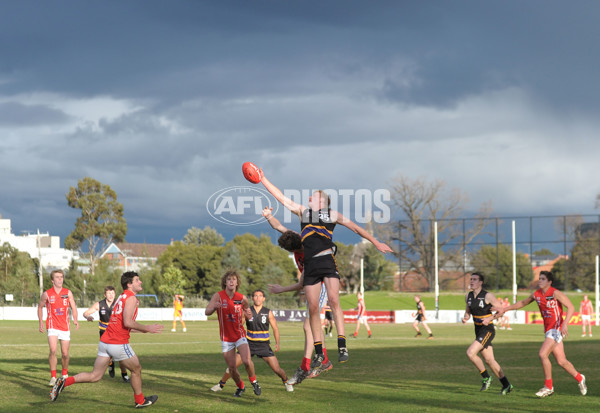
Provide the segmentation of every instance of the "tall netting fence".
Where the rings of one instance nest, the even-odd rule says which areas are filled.
[[[554,271],[556,286],[566,291],[594,291],[596,275],[596,256],[600,254],[600,215],[558,215],[554,216],[496,217],[482,219],[470,218],[446,220],[399,221],[394,240],[399,269],[396,291],[433,291],[436,270],[435,249],[437,228],[437,268],[439,288],[443,291],[468,291],[468,275],[477,270],[485,275],[487,288],[493,290],[512,289],[514,279],[519,289],[534,288],[540,271],[545,270]]]

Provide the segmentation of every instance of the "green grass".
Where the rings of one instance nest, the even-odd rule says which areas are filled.
[[[499,412],[543,412],[597,411],[600,375],[593,362],[597,356],[598,339],[581,338],[579,328],[572,325],[566,344],[567,357],[588,377],[589,393],[585,398],[580,395],[575,381],[555,363],[554,376],[555,396],[539,400],[533,395],[543,384],[543,376],[537,353],[543,337],[542,326],[516,325],[513,331],[498,331],[494,343],[496,358],[515,387],[514,392],[504,397],[499,395],[500,383],[495,379],[489,392],[480,393],[481,378],[464,353],[474,338],[472,325],[432,324],[435,340],[415,339],[410,325],[372,325],[374,338],[368,340],[363,327],[358,339],[349,339],[350,361],[342,366],[335,361],[333,370],[296,386],[294,393],[287,393],[280,381],[261,360],[255,359],[257,375],[264,392],[259,398],[248,390],[240,400],[233,397],[234,385],[230,380],[223,392],[214,393],[209,390],[219,379],[225,367],[219,346],[217,322],[188,322],[188,333],[170,333],[170,323],[165,323],[165,332],[159,335],[133,334],[131,342],[143,365],[144,394],[159,394],[158,403],[150,408],[152,412],[235,412],[254,410],[258,412],[464,412],[481,410]],[[47,337],[37,331],[37,322],[19,321],[0,321],[0,374],[2,378],[0,389],[0,412],[113,412],[134,408],[131,387],[107,375],[96,384],[78,384],[68,387],[54,404],[48,400]],[[91,370],[97,348],[97,325],[85,322],[72,336],[70,375]],[[282,367],[291,375],[299,364],[303,351],[302,329],[300,323],[280,323],[282,348],[278,355]],[[332,351],[335,347],[335,339],[327,338],[326,344]],[[355,326],[346,325],[348,336]]]

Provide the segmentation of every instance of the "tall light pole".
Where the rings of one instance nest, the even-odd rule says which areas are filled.
[[[42,264],[41,249],[41,245],[39,227],[37,230],[37,234],[36,241],[38,249],[38,256],[39,260],[38,265],[38,275],[39,279],[40,297],[40,299],[43,294],[43,269]]]

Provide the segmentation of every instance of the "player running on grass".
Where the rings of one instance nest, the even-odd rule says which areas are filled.
[[[493,324],[487,324],[493,319],[502,314],[491,315],[492,307],[502,307],[501,302],[491,293],[483,289],[484,277],[479,273],[475,272],[470,275],[470,287],[471,291],[465,296],[466,304],[465,313],[462,322],[466,324],[472,314],[475,327],[475,332],[476,338],[467,350],[467,356],[483,377],[481,391],[485,391],[489,389],[492,379],[479,355],[480,352],[485,361],[495,375],[498,377],[502,384],[501,394],[505,395],[511,392],[513,387],[508,380],[499,364],[495,361],[492,344],[495,334],[495,329]]]
[[[274,294],[292,291],[299,291],[303,289],[304,266],[304,251],[301,240],[300,234],[290,230],[281,224],[272,214],[272,209],[265,207],[263,211],[263,215],[272,227],[283,234],[278,239],[279,246],[289,252],[294,254],[294,258],[298,269],[299,281],[292,285],[284,287],[277,284],[273,284],[269,285],[269,291]],[[310,326],[309,317],[304,320],[303,327],[305,339],[304,353],[304,357],[300,365],[292,377],[288,379],[288,384],[294,385],[299,384],[306,378],[316,377],[321,373],[332,369],[332,363],[328,358],[325,346],[323,344],[323,351],[325,358],[324,362],[321,367],[313,369],[310,367],[314,341]],[[323,283],[321,283],[321,291],[319,299],[319,307],[323,307],[326,303],[327,293]],[[324,337],[321,330],[317,339],[324,343]]]
[[[256,378],[254,366],[251,356],[245,329],[243,325],[244,319],[251,319],[252,317],[247,298],[237,291],[242,279],[236,271],[228,271],[221,277],[221,286],[223,290],[213,295],[204,312],[207,316],[217,312],[219,324],[222,352],[230,374],[237,386],[234,397],[241,397],[245,390],[245,386],[237,369],[236,348],[244,364],[250,381],[257,396],[261,394],[261,388]]]
[[[106,331],[102,336],[99,343],[97,356],[92,372],[80,373],[72,377],[58,379],[50,394],[50,400],[55,401],[65,387],[78,383],[89,383],[99,381],[104,374],[111,360],[117,361],[131,372],[130,382],[134,393],[135,408],[142,408],[155,404],[159,396],[153,395],[148,397],[144,397],[142,389],[141,365],[137,356],[129,344],[130,331],[135,330],[146,333],[159,333],[165,328],[162,324],[142,325],[135,321],[137,317],[139,303],[136,294],[142,291],[142,282],[137,273],[130,271],[124,273],[121,277],[121,284],[124,290],[116,302]]]
[[[346,343],[343,315],[339,301],[339,289],[340,279],[334,256],[333,232],[336,224],[341,224],[374,244],[377,249],[383,253],[392,252],[391,248],[384,243],[379,242],[375,237],[349,219],[343,216],[338,212],[329,208],[330,200],[324,191],[315,191],[309,199],[308,207],[296,203],[286,196],[266,178],[261,168],[262,183],[269,192],[281,203],[300,218],[302,242],[305,254],[305,263],[303,284],[309,307],[310,324],[314,339],[320,335],[321,329],[321,323],[319,311],[319,305],[320,283],[324,282],[327,290],[328,301],[333,310],[338,337],[338,362],[343,363],[348,361],[349,356]],[[321,368],[325,362],[325,358],[322,341],[314,341],[315,355],[311,364],[311,368]]]
[[[271,310],[263,305],[265,298],[264,292],[260,289],[253,292],[252,296],[253,300],[253,304],[250,308],[252,312],[252,318],[246,321],[248,343],[252,357],[256,356],[262,359],[266,362],[276,375],[280,377],[287,391],[292,392],[293,386],[287,383],[288,378],[284,370],[280,367],[279,362],[270,345],[270,338],[269,329],[272,327],[275,340],[275,352],[278,352],[280,348],[280,338],[279,331],[276,320]],[[211,388],[212,391],[217,392],[222,390],[231,375],[227,369],[218,384]],[[242,363],[241,355],[236,354],[236,365],[239,369]]]
[[[91,315],[97,311],[99,314],[99,331],[100,339],[105,332],[109,322],[115,303],[115,288],[112,286],[105,286],[104,291],[105,299],[96,302],[85,311],[83,315],[90,323],[95,319]],[[130,381],[127,371],[121,364],[120,366],[121,374],[123,382],[129,383]],[[108,369],[111,378],[115,377],[114,361],[111,359]]]
[[[563,339],[568,335],[568,323],[574,312],[574,306],[566,295],[553,287],[554,275],[549,271],[541,271],[538,283],[539,288],[527,298],[507,307],[495,306],[493,309],[501,313],[522,308],[534,301],[537,303],[544,321],[545,339],[539,351],[539,356],[542,364],[545,380],[544,386],[535,395],[540,398],[549,396],[554,393],[552,374],[552,365],[549,357],[552,353],[558,364],[576,380],[581,394],[586,396],[587,390],[585,376],[579,373],[567,359],[565,354]],[[566,316],[563,320],[563,306],[567,307]]]

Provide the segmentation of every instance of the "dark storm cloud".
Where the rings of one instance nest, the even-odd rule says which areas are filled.
[[[0,212],[14,220],[13,226],[29,229],[45,228],[65,236],[77,212],[65,207],[64,193],[86,175],[115,188],[125,206],[132,241],[148,240],[154,227],[162,243],[169,228],[177,233],[191,226],[212,225],[203,207],[209,195],[224,187],[246,184],[239,171],[244,160],[256,161],[283,188],[371,188],[384,186],[398,173],[443,178],[471,194],[474,208],[492,197],[499,208],[524,213],[541,208],[535,199],[547,193],[531,194],[527,186],[559,188],[570,196],[556,197],[546,207],[567,213],[591,207],[596,189],[588,174],[595,164],[599,87],[597,78],[600,4],[596,2],[531,1],[527,2],[301,1],[60,1],[26,1],[0,2],[0,182]],[[556,166],[569,165],[568,173]]]

